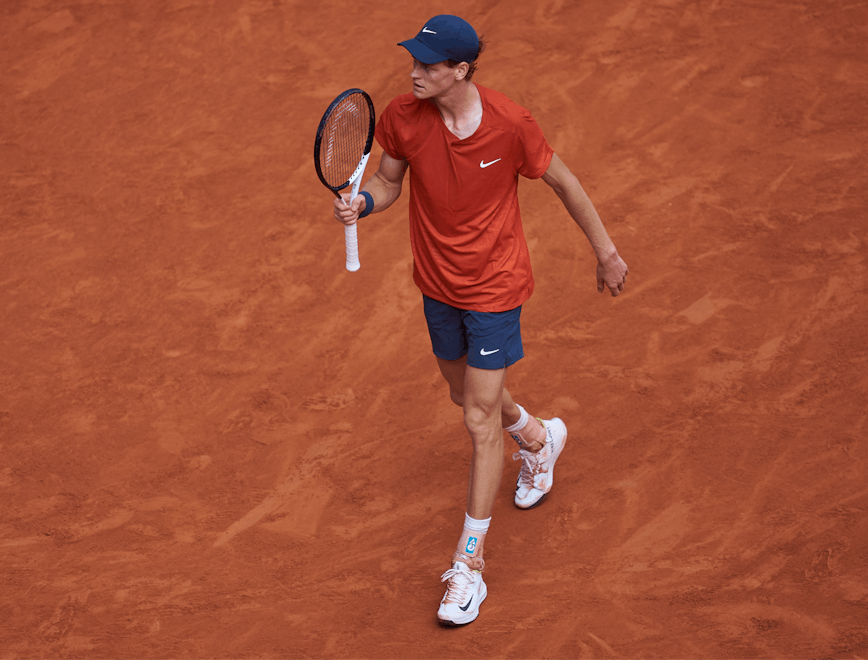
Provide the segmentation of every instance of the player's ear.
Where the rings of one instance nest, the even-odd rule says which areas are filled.
[[[456,81],[463,80],[467,74],[469,70],[469,64],[466,62],[460,62],[453,70],[453,74]]]

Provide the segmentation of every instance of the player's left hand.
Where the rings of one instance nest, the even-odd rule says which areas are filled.
[[[596,272],[598,293],[602,293],[607,286],[610,291],[612,296],[618,296],[624,289],[628,272],[628,268],[626,264],[616,252],[615,254],[603,261],[598,261]]]

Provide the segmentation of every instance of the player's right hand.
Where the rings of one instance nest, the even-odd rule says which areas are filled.
[[[598,261],[596,272],[598,293],[602,293],[607,287],[610,291],[612,296],[617,296],[623,291],[626,284],[626,278],[629,271],[626,264],[616,252],[604,261]]]
[[[351,225],[356,223],[360,214],[364,209],[366,205],[366,201],[364,196],[358,194],[352,201],[350,205],[350,193],[341,193],[342,200],[334,199],[334,217],[340,222],[345,225]]]

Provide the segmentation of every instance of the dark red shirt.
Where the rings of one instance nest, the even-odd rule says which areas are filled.
[[[396,97],[383,112],[376,127],[376,139],[390,157],[409,162],[410,182],[409,220],[415,283],[425,295],[458,308],[486,312],[513,310],[529,298],[534,286],[529,254],[523,232],[517,194],[518,174],[531,179],[540,178],[548,168],[553,152],[531,114],[502,94],[477,85],[483,108],[481,123],[472,136],[461,140],[448,130],[434,101],[416,99],[411,93]]]

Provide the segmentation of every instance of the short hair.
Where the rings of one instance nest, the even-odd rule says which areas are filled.
[[[469,68],[464,80],[470,81],[477,68],[477,61],[485,49],[487,43],[480,37],[478,51],[476,57],[472,62],[468,62]],[[450,68],[454,68],[462,62],[458,60],[449,59],[444,62]]]

